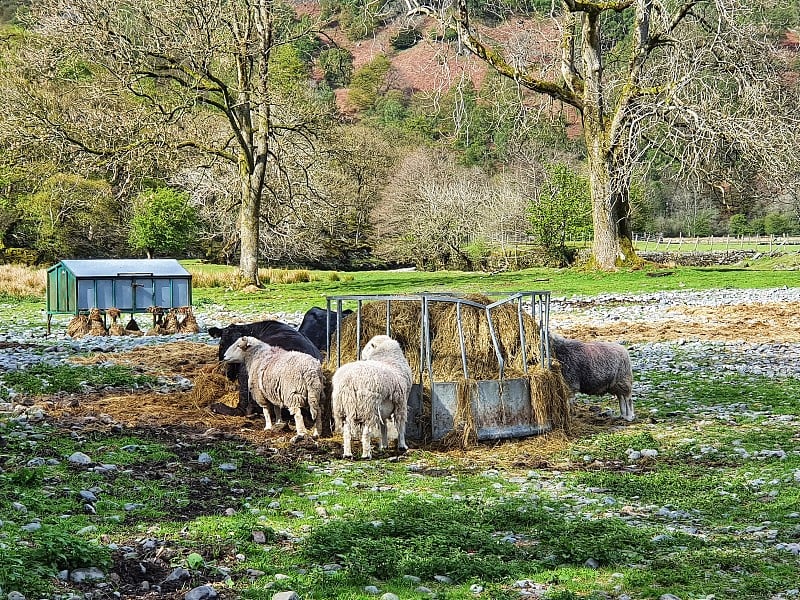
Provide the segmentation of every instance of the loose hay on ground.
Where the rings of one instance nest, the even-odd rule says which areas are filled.
[[[97,353],[82,357],[75,357],[69,360],[77,364],[96,364],[109,362],[140,369],[148,373],[159,376],[182,375],[188,377],[209,364],[217,365],[217,346],[203,343],[179,341],[162,344],[141,346],[128,352],[120,353]]]

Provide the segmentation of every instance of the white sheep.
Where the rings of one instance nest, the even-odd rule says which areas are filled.
[[[285,350],[279,347],[270,345],[250,336],[242,336],[225,351],[223,360],[235,363],[242,363],[247,371],[250,391],[254,400],[264,409],[265,430],[270,430],[273,426],[270,415],[270,404],[274,405],[277,415],[276,424],[281,424],[280,413],[282,407],[286,407],[294,418],[297,438],[307,435],[300,407],[307,406],[315,423],[312,434],[315,438],[320,434],[322,421],[322,403],[324,396],[324,382],[321,364],[319,360],[303,352]]]
[[[631,398],[633,377],[630,359],[627,349],[620,344],[600,341],[585,342],[561,337],[551,333],[550,337],[554,354],[561,366],[561,372],[573,396],[578,392],[593,395],[613,394],[618,398],[621,417],[628,421],[634,420],[635,414]]]
[[[398,451],[403,452],[407,450],[405,434],[409,395],[412,383],[412,373],[409,365],[398,342],[386,335],[378,335],[369,340],[362,352],[362,359],[340,366],[332,377],[332,411],[336,427],[343,435],[344,458],[352,458],[351,437],[357,430],[361,428],[362,458],[371,458],[371,432],[378,430],[380,434],[380,449],[386,449],[388,445],[387,419],[392,418],[398,433]]]

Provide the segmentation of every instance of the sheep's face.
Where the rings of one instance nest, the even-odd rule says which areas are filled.
[[[396,344],[395,340],[385,335],[377,335],[369,340],[362,351],[362,359],[368,360],[377,350],[390,344]]]
[[[245,362],[245,357],[248,352],[253,347],[248,337],[241,337],[232,344],[226,351],[223,357],[224,362],[237,363],[241,363]]]

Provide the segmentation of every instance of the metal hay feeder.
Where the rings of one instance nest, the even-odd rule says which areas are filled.
[[[363,295],[331,296],[327,298],[328,319],[336,318],[335,339],[336,357],[330,357],[332,343],[328,349],[329,361],[338,367],[342,362],[342,311],[344,302],[357,304],[355,312],[347,318],[356,320],[356,357],[360,357],[360,351],[367,339],[362,333],[362,311],[364,302],[386,301],[385,334],[392,336],[392,302],[414,302],[419,304],[421,317],[419,348],[419,364],[422,368],[416,370],[417,382],[413,385],[408,405],[407,438],[419,441],[439,441],[454,429],[458,404],[458,383],[470,382],[469,401],[478,441],[530,436],[548,432],[553,428],[550,422],[538,422],[531,403],[530,378],[506,378],[504,374],[506,361],[491,315],[495,309],[510,304],[516,305],[518,331],[524,368],[527,375],[529,365],[539,364],[549,369],[551,365],[549,338],[549,307],[550,291],[526,291],[521,292],[487,293],[483,295],[503,295],[508,296],[485,306],[454,293],[430,293],[403,295]],[[454,304],[461,355],[462,382],[437,380],[434,371],[434,346],[431,334],[431,307],[438,303]],[[465,334],[462,319],[462,310],[466,305],[480,311],[485,319],[497,363],[499,378],[473,381],[470,373]],[[538,357],[525,356],[526,338],[524,313],[529,314],[539,331]],[[429,387],[429,410],[425,410],[425,378]],[[328,332],[333,331],[333,324],[328,321]]]

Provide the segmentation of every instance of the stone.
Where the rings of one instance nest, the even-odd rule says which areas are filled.
[[[87,465],[92,462],[91,458],[87,455],[81,452],[75,452],[68,457],[68,463],[76,465]]]
[[[75,569],[70,572],[70,580],[74,583],[81,583],[95,581],[103,581],[106,577],[105,573],[100,569],[96,567],[89,567],[87,568],[83,568]]]
[[[215,600],[218,596],[217,592],[211,585],[203,585],[194,588],[185,594],[185,600]]]

